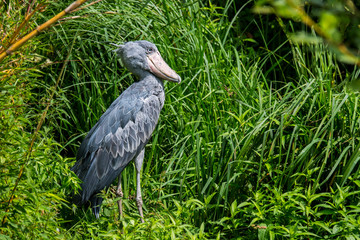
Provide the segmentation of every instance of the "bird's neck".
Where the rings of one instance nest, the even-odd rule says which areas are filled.
[[[164,91],[163,89],[164,89],[163,81],[152,74],[151,73],[147,73],[143,78],[142,77],[140,81],[143,82],[150,87],[151,87],[157,90]]]
[[[150,72],[149,74],[142,78],[139,83],[142,84],[143,84],[144,88],[148,91],[150,95],[154,95],[157,96],[160,102],[161,107],[163,107],[165,98],[165,93],[164,88],[163,81],[152,74]]]

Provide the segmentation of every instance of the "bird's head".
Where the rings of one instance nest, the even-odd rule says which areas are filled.
[[[111,44],[119,48],[114,50],[121,59],[126,68],[130,71],[136,75],[141,78],[145,76],[150,72],[156,76],[162,79],[180,83],[182,78],[178,75],[175,71],[171,69],[161,56],[157,48],[153,43],[143,40],[141,41],[127,42],[122,45]]]

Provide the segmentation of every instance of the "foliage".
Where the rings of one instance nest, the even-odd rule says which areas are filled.
[[[282,18],[289,18],[293,20],[303,22],[307,28],[292,34],[290,37],[292,41],[304,43],[314,43],[324,41],[324,43],[329,45],[342,61],[360,66],[360,59],[359,55],[360,43],[360,33],[359,29],[360,17],[358,7],[358,3],[355,4],[352,0],[344,1],[339,0],[331,1],[321,1],[315,0],[307,1],[287,0],[289,1],[269,0],[258,1],[254,10],[259,13],[273,13]],[[312,31],[316,32],[317,36],[311,35]]]
[[[210,1],[206,4],[196,1],[108,1],[97,2],[77,12],[31,42],[17,54],[7,59],[1,69],[1,129],[1,184],[0,217],[4,220],[0,229],[2,238],[67,238],[178,239],[358,239],[360,226],[359,209],[359,159],[360,155],[358,93],[347,88],[347,83],[357,79],[360,73],[358,67],[344,68],[322,41],[301,46],[296,42],[289,43],[287,37],[294,33],[294,22],[280,22],[284,34],[270,30],[275,21],[266,22],[270,17],[250,15],[254,2],[250,1],[240,6],[234,1]],[[146,150],[142,176],[142,186],[145,208],[145,223],[140,223],[134,199],[135,169],[130,165],[123,173],[125,215],[123,219],[118,219],[116,197],[111,187],[106,193],[100,219],[96,220],[88,209],[78,209],[66,200],[77,187],[77,180],[69,168],[73,164],[76,151],[84,136],[115,98],[135,80],[115,57],[108,42],[118,42],[145,39],[155,42],[165,60],[183,79],[182,84],[165,83],[166,101],[158,126]],[[43,12],[34,15],[42,23],[68,5],[70,1],[58,1],[47,5]],[[48,103],[47,118],[36,135],[36,127]],[[24,174],[19,178],[20,166],[24,166]],[[31,140],[35,139],[33,147],[29,152]],[[8,204],[14,190],[14,200]]]

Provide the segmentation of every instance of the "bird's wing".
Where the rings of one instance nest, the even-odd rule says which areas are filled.
[[[87,136],[82,143],[77,154],[77,161],[72,169],[82,181],[82,203],[84,203],[95,193],[110,185],[131,160],[139,154],[149,139],[158,121],[161,108],[161,104],[157,96],[153,95],[146,96],[146,94],[133,94],[129,91],[124,93],[117,99],[113,103],[100,119],[96,125],[90,130]]]

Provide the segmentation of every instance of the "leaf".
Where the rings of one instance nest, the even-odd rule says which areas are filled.
[[[313,223],[313,224],[318,226],[325,230],[329,233],[332,233],[332,231],[324,222],[316,221],[314,222]]]
[[[296,43],[303,44],[318,44],[323,43],[323,39],[313,34],[309,34],[305,32],[297,32],[295,33],[290,34],[290,40]]]

